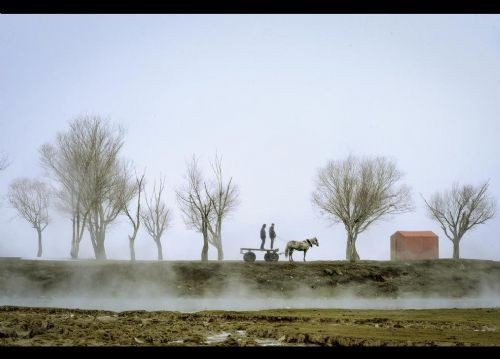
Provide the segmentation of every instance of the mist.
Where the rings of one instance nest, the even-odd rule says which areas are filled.
[[[363,261],[355,266],[340,262],[322,262],[306,264],[283,264],[269,265],[265,263],[246,265],[236,262],[216,263],[183,262],[163,263],[145,261],[132,264],[125,261],[111,261],[99,264],[92,261],[32,261],[4,260],[3,270],[0,276],[0,305],[89,309],[117,311],[137,310],[156,311],[162,310],[188,312],[207,310],[244,310],[321,308],[338,309],[432,309],[455,308],[500,308],[500,268],[495,262],[473,261],[455,262],[418,261],[400,263]],[[329,268],[345,273],[335,278],[327,274]],[[415,286],[425,272],[429,276],[422,286]],[[454,280],[456,273],[462,273],[462,281]],[[332,285],[331,280],[336,278],[342,281]]]
[[[195,312],[209,310],[242,311],[254,311],[270,309],[357,309],[384,310],[407,309],[440,309],[463,308],[500,308],[500,292],[487,290],[477,296],[472,297],[454,298],[427,296],[429,297],[407,295],[396,298],[373,298],[357,297],[347,290],[334,297],[328,296],[309,296],[303,295],[299,292],[288,298],[252,294],[242,295],[241,290],[235,292],[227,291],[219,296],[210,296],[199,298],[181,297],[174,293],[158,296],[147,296],[143,297],[131,296],[126,293],[112,297],[102,297],[90,296],[84,292],[78,293],[70,293],[64,296],[56,297],[34,296],[12,297],[0,295],[0,305],[75,309],[117,311],[135,311],[139,310],[154,311],[166,311]]]
[[[97,298],[93,297],[83,298],[79,296],[64,298],[18,298],[14,300],[4,297],[0,297],[0,305],[76,309],[116,311],[135,311],[139,310],[154,311],[166,311],[195,312],[207,310],[244,311],[254,311],[270,309],[357,309],[364,310],[423,309],[479,308],[500,308],[500,298],[497,293],[494,297],[488,294],[479,297],[467,298],[434,298],[414,297],[391,299],[374,298],[372,299],[352,297],[347,295],[340,298],[321,298],[299,297],[293,299],[260,297],[251,298],[234,296],[211,298],[180,298],[175,296],[158,298],[143,298],[139,300],[132,298]]]

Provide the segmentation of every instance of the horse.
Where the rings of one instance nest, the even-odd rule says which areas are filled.
[[[319,246],[319,245],[318,241],[316,237],[312,237],[314,238],[303,240],[305,241],[289,241],[286,246],[285,253],[285,257],[289,257],[289,261],[293,263],[293,260],[292,255],[294,250],[301,251],[305,252],[304,253],[304,262],[306,261],[305,259],[307,251],[314,245]]]

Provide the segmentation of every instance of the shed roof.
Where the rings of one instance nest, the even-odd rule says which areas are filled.
[[[399,234],[403,236],[404,237],[438,237],[436,234],[431,231],[398,231],[393,234]]]

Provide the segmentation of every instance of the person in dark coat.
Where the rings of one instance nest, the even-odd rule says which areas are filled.
[[[274,228],[274,223],[272,223],[269,229],[269,236],[271,240],[271,249],[273,249],[274,239],[276,238],[276,234]]]
[[[266,237],[266,233],[265,228],[266,228],[266,224],[263,224],[263,225],[260,232],[260,237],[262,241],[262,243],[260,249],[264,249],[265,241]]]

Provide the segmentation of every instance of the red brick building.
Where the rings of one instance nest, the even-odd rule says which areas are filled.
[[[401,260],[424,259],[439,259],[439,253],[438,236],[431,231],[397,231],[390,237],[391,253],[391,260]]]

